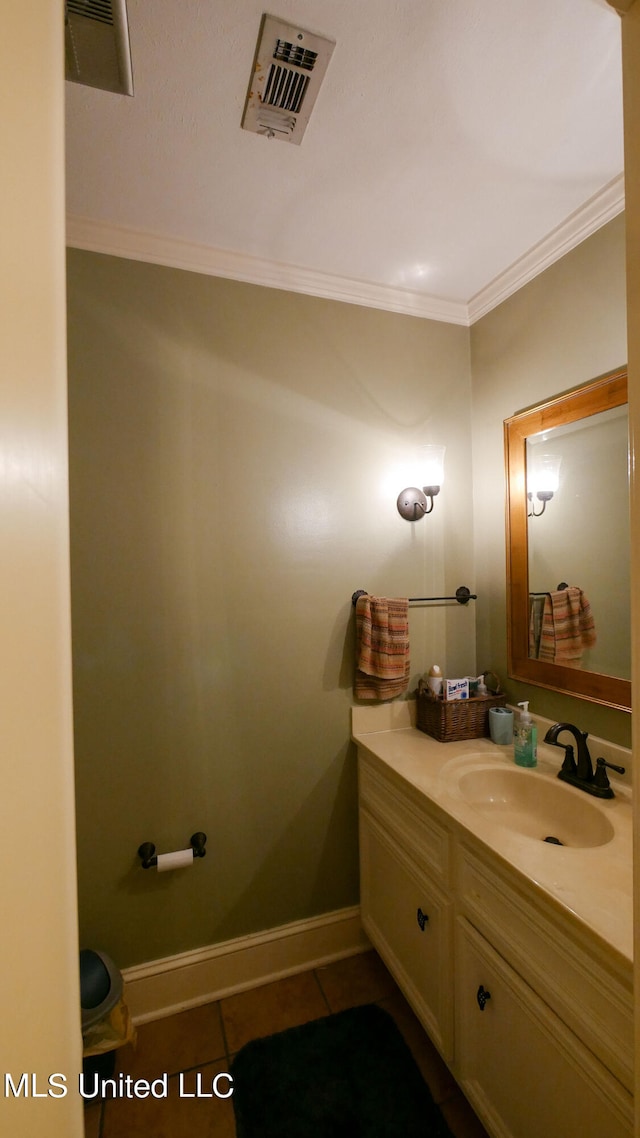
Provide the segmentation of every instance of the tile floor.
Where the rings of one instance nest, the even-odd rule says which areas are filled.
[[[88,1104],[85,1109],[85,1138],[218,1138],[236,1138],[231,1099],[185,1097],[195,1091],[200,1071],[202,1091],[209,1091],[215,1075],[228,1070],[230,1059],[246,1042],[347,1008],[374,1001],[394,1016],[455,1138],[488,1138],[484,1130],[377,954],[370,951],[138,1027],[137,1048],[127,1047],[117,1053],[116,1072],[150,1080],[169,1074],[169,1091],[166,1099],[113,1099],[100,1104]],[[184,1096],[180,1097],[180,1072],[187,1072],[181,1077]]]

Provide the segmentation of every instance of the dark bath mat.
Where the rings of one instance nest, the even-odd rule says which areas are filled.
[[[373,1004],[341,1012],[244,1045],[230,1067],[234,1082],[233,1102],[236,1118],[237,1138],[452,1138],[449,1131],[392,1016]]]

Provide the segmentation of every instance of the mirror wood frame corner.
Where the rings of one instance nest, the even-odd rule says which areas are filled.
[[[508,673],[511,678],[627,711],[631,711],[631,681],[599,673],[536,659],[529,656],[529,586],[526,475],[526,444],[529,437],[554,427],[563,426],[627,403],[627,371],[625,367],[514,416],[504,421],[505,458],[507,483],[507,633]]]

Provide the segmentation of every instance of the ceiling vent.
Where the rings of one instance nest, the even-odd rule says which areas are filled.
[[[65,39],[66,79],[110,92],[133,95],[133,83],[126,4],[126,0],[65,0]]]
[[[289,24],[273,16],[264,14],[242,124],[244,129],[272,138],[278,138],[291,143],[300,144],[336,42]]]

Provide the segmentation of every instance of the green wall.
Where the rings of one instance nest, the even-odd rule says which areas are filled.
[[[351,594],[357,588],[390,595],[442,595],[465,583],[479,593],[476,605],[411,609],[412,683],[435,661],[453,676],[491,667],[504,679],[511,699],[530,698],[533,710],[628,745],[630,716],[506,679],[503,420],[514,412],[625,363],[624,222],[620,216],[471,327],[465,328],[74,250],[68,257],[71,533],[75,727],[81,943],[105,949],[123,967],[358,903],[355,754],[349,738],[354,651]],[[414,479],[406,467],[415,446],[428,441],[447,444],[446,476],[433,515],[414,526],[398,517],[394,500]],[[135,850],[146,839],[165,851],[183,847],[198,828],[209,834],[207,857],[188,871],[164,875],[141,871]]]
[[[471,415],[468,329],[74,250],[68,258],[71,523],[75,727],[81,943],[108,951],[122,967],[347,906],[358,902],[355,754],[349,741],[353,664],[353,591],[358,588],[391,595],[440,595],[474,583],[471,487]],[[475,614],[471,606],[411,610],[412,686],[434,660],[456,675],[475,669]],[[433,515],[414,527],[399,518],[394,501],[409,479],[402,467],[415,443],[446,442],[448,471]],[[190,870],[163,875],[140,869],[136,848],[148,839],[162,852],[183,847],[199,828],[208,834],[208,855]]]
[[[471,329],[473,404],[474,538],[477,589],[487,603],[477,604],[477,656],[490,661],[493,669],[506,676],[506,576],[503,420],[519,411],[627,363],[624,218],[621,214],[479,321]],[[585,701],[560,695],[532,685],[509,681],[508,688],[512,700],[530,699],[532,711],[553,719],[567,718],[585,730],[629,747],[632,716]],[[613,590],[616,586],[615,566],[607,566]],[[606,560],[605,549],[596,554]]]

